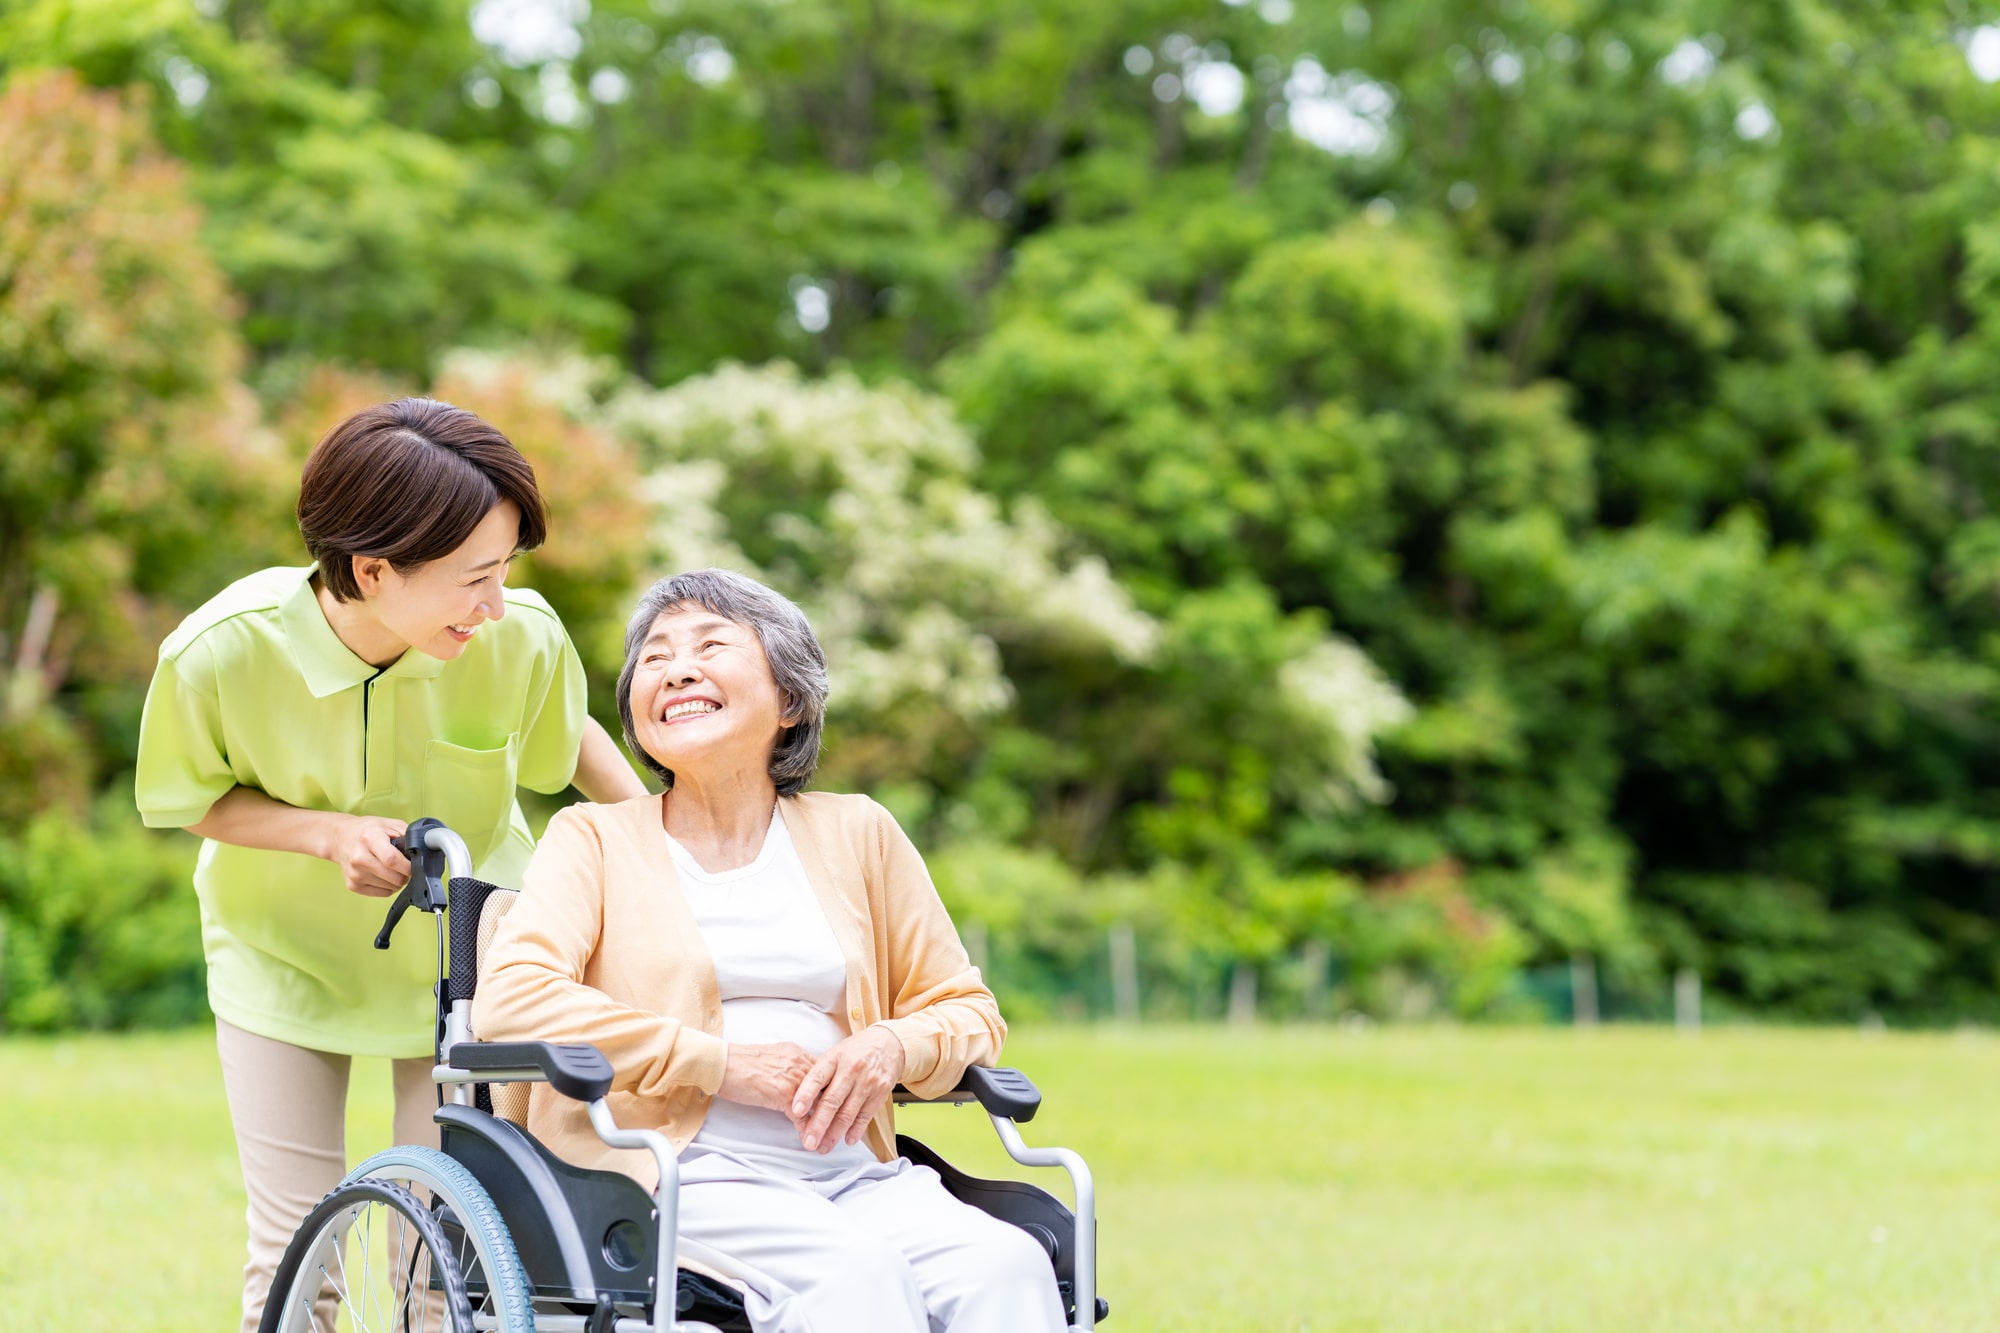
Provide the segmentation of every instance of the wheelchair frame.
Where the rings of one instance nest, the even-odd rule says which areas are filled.
[[[435,916],[438,946],[438,1025],[433,1079],[442,1092],[438,1121],[451,1170],[429,1163],[429,1149],[393,1149],[359,1166],[346,1180],[401,1180],[426,1187],[434,1210],[452,1218],[450,1203],[476,1191],[494,1214],[525,1211],[548,1218],[559,1235],[528,1237],[543,1269],[555,1264],[570,1278],[569,1297],[530,1296],[529,1317],[535,1333],[721,1333],[713,1324],[677,1320],[681,1276],[677,1258],[679,1168],[672,1142],[658,1130],[620,1127],[605,1102],[613,1068],[594,1045],[476,1041],[470,1025],[471,985],[453,986],[446,970],[472,963],[472,948],[457,948],[461,928],[476,934],[485,888],[469,922],[454,921],[447,946],[447,882],[478,886],[464,839],[433,818],[411,823],[398,845],[412,860],[411,880],[392,902],[375,946],[384,949],[404,912],[413,907]],[[1028,1146],[1017,1127],[1037,1113],[1041,1095],[1019,1070],[972,1068],[952,1093],[926,1100],[899,1086],[892,1095],[896,1104],[980,1102],[1010,1158],[1024,1166],[1061,1168],[1073,1182],[1074,1214],[1037,1188],[1017,1182],[987,1182],[965,1177],[915,1141],[898,1136],[898,1147],[940,1169],[949,1187],[978,1194],[977,1207],[1030,1231],[1049,1252],[1078,1333],[1088,1333],[1109,1310],[1096,1294],[1095,1186],[1088,1164],[1072,1149]],[[647,1225],[617,1220],[617,1193],[644,1194],[629,1178],[563,1164],[521,1127],[475,1107],[475,1085],[537,1082],[585,1103],[591,1125],[606,1146],[650,1152],[660,1174]],[[604,1268],[578,1228],[575,1208],[606,1200],[612,1227],[654,1232],[649,1319],[618,1314],[619,1305],[644,1307],[635,1290],[606,1289],[597,1276]],[[533,1298],[594,1305],[591,1315],[534,1312]],[[280,1333],[279,1302],[297,1298],[273,1285],[263,1333]],[[497,1313],[474,1314],[473,1328],[518,1332]],[[285,1279],[305,1238],[304,1228],[289,1247],[278,1278]],[[490,1178],[483,1180],[459,1155],[484,1161]],[[518,1265],[521,1240],[502,1224]],[[458,1220],[468,1241],[476,1219]],[[1048,1223],[1068,1221],[1068,1238]],[[520,1205],[523,1191],[534,1194],[534,1206]],[[600,1247],[609,1259],[612,1231]],[[636,1279],[639,1257],[626,1267]]]

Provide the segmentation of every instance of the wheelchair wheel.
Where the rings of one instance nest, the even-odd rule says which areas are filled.
[[[343,1181],[309,1213],[281,1259],[261,1323],[261,1333],[316,1333],[340,1329],[352,1333],[474,1333],[473,1317],[458,1264],[436,1218],[411,1192],[387,1180]]]
[[[532,1292],[510,1234],[489,1193],[464,1165],[440,1152],[426,1147],[394,1147],[370,1157],[348,1175],[348,1181],[381,1180],[396,1182],[410,1189],[419,1199],[427,1199],[464,1281],[471,1309],[484,1327],[503,1333],[533,1333]]]

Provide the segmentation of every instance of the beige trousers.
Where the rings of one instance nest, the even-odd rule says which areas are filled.
[[[338,1183],[346,1171],[345,1110],[351,1059],[348,1055],[312,1050],[252,1034],[217,1019],[217,1044],[247,1198],[248,1256],[244,1271],[243,1333],[256,1333],[278,1264],[289,1241],[306,1214]],[[433,1117],[437,1104],[430,1057],[393,1061],[395,1143],[437,1147],[439,1139]]]

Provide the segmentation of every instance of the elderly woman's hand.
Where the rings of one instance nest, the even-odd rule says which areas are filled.
[[[900,1038],[884,1027],[870,1027],[836,1045],[816,1060],[799,1086],[788,1112],[800,1129],[803,1147],[811,1151],[828,1152],[839,1142],[857,1143],[904,1073],[906,1055]]]
[[[724,1075],[716,1094],[733,1102],[785,1112],[797,1121],[791,1110],[796,1092],[813,1063],[811,1054],[795,1043],[781,1042],[768,1044],[730,1043],[727,1049]]]

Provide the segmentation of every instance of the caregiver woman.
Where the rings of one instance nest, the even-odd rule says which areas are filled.
[[[137,805],[147,825],[185,828],[205,838],[194,875],[223,1076],[248,1199],[243,1329],[255,1330],[276,1265],[296,1225],[344,1173],[344,1104],[351,1055],[393,1058],[396,1142],[436,1144],[431,1068],[434,943],[424,932],[402,931],[386,953],[371,948],[383,904],[407,880],[408,862],[390,843],[414,817],[437,816],[465,837],[482,879],[518,883],[534,845],[516,801],[516,785],[553,793],[571,784],[601,803],[645,793],[607,733],[586,715],[584,672],[558,618],[537,594],[503,587],[512,557],[544,541],[547,515],[530,465],[499,431],[472,413],[427,399],[405,399],[362,410],[327,433],[305,463],[297,518],[314,567],[268,569],[230,585],[165,640],[143,713],[136,783]]]

